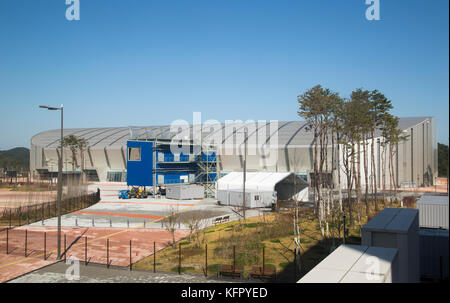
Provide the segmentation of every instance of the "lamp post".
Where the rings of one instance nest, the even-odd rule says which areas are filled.
[[[61,114],[61,127],[60,150],[60,155],[58,163],[58,179],[57,200],[57,218],[58,216],[57,223],[57,259],[60,260],[61,258],[61,211],[62,189],[62,176],[63,154],[63,104],[59,107],[53,107],[42,105],[38,107],[50,110],[60,110]]]
[[[246,180],[246,169],[247,151],[248,131],[247,127],[245,125],[243,130],[244,136],[244,143],[245,141],[244,148],[243,170],[243,214],[244,222],[246,218],[245,214],[246,204],[246,184],[245,186]]]

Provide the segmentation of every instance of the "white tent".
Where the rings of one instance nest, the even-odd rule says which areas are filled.
[[[245,187],[246,193],[246,206],[251,208],[256,207],[269,207],[279,199],[289,199],[295,194],[299,194],[300,197],[307,196],[307,183],[293,173],[287,172],[247,172],[246,177]],[[242,206],[243,198],[243,172],[231,172],[217,181],[217,198],[220,203],[227,205]]]

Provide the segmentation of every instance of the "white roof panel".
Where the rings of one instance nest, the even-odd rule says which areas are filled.
[[[260,192],[267,191],[275,191],[275,185],[293,173],[288,172],[284,173],[276,172],[247,172],[246,175],[246,191],[256,191]],[[230,172],[225,176],[220,178],[217,182],[218,190],[242,190],[243,182],[243,172]]]
[[[406,233],[411,226],[414,220],[418,214],[418,210],[414,209],[388,208],[386,208],[377,215],[370,221],[361,228],[364,230],[371,230],[389,232],[395,232]]]
[[[423,195],[418,201],[417,203],[419,204],[423,204],[442,205],[447,205],[448,207],[449,201],[449,197],[447,196],[437,196],[427,195]]]
[[[298,281],[298,283],[375,283],[385,282],[386,278],[391,272],[391,267],[397,257],[398,249],[394,248],[371,247],[356,245],[341,245]],[[370,266],[377,262],[379,266]]]

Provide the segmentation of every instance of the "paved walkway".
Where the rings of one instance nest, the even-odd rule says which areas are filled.
[[[117,195],[118,190],[126,188],[124,183],[101,183],[88,186],[90,191],[96,191],[98,186],[101,190],[101,201],[88,208],[62,216],[62,242],[66,234],[67,257],[74,256],[80,260],[85,261],[85,241],[87,237],[88,249],[88,261],[92,263],[106,264],[108,259],[111,265],[122,266],[128,266],[130,262],[129,245],[129,240],[132,240],[132,259],[133,263],[153,253],[153,242],[156,241],[156,252],[171,243],[170,234],[163,229],[162,220],[172,212],[182,212],[186,215],[190,212],[207,211],[209,217],[206,226],[213,225],[213,219],[219,216],[230,215],[230,221],[236,220],[242,217],[231,207],[218,205],[215,199],[189,200],[176,200],[161,198],[134,199],[120,200]],[[0,283],[56,262],[56,217],[10,230],[8,236],[8,254],[6,254],[6,231],[0,232]],[[185,237],[188,233],[188,227],[179,222],[176,234],[176,241]],[[270,209],[258,210],[253,209],[246,212],[246,217],[258,216]],[[65,244],[61,243],[62,250]]]
[[[61,249],[62,253],[66,252],[66,258],[75,257],[82,262],[86,260],[90,263],[107,264],[126,267],[152,254],[154,250],[158,251],[168,246],[172,241],[171,234],[165,230],[147,229],[71,228],[66,226],[62,230]],[[57,242],[57,232],[55,227],[37,227],[25,226],[8,231],[8,254],[6,254],[6,232],[0,233],[0,282],[3,282],[46,265],[56,262]],[[175,241],[182,239],[188,234],[188,230],[176,230],[175,235]],[[64,237],[67,241],[64,246]],[[130,239],[131,241],[131,252],[130,249]]]

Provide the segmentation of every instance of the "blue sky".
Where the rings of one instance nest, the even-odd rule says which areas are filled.
[[[60,127],[57,113],[39,109],[38,104],[65,105],[65,127],[96,127],[168,124],[177,118],[192,121],[192,111],[202,111],[202,120],[215,119],[222,121],[229,119],[298,120],[296,96],[318,83],[347,96],[356,88],[378,89],[391,99],[397,116],[436,116],[439,141],[448,144],[449,104],[449,0],[381,0],[381,21],[365,20],[366,0],[102,0],[80,0],[80,21],[67,21],[65,0],[0,0],[0,149],[29,145],[30,138],[38,132]]]

